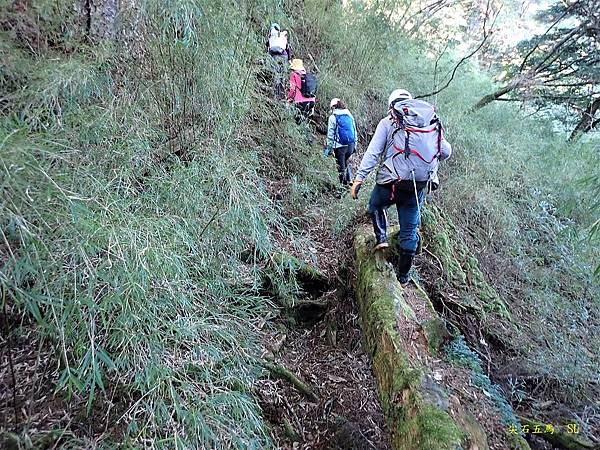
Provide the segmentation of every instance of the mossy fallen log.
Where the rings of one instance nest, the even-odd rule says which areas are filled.
[[[421,313],[417,315],[411,308],[404,310],[411,315],[412,320],[416,321],[423,332],[427,342],[429,349],[433,355],[438,355],[443,345],[449,340],[451,336],[444,321],[438,316],[433,305],[426,292],[416,284],[412,293],[417,302],[421,303],[423,307]],[[393,262],[398,256],[398,251],[399,247],[397,239],[397,235],[398,227],[391,227],[390,232],[391,237],[389,253]]]
[[[447,394],[428,373],[427,369],[411,359],[398,330],[398,319],[416,322],[416,314],[404,297],[404,291],[397,279],[393,269],[380,252],[372,252],[373,241],[370,230],[361,227],[356,233],[354,243],[357,264],[356,293],[367,346],[372,357],[374,373],[378,382],[381,404],[389,426],[393,448],[400,450],[454,450],[458,447],[484,449],[488,448],[485,434],[474,420],[464,420],[480,430],[475,434],[466,427],[462,427],[449,415],[449,400]]]
[[[530,433],[534,430],[540,430],[540,433],[536,433],[536,435],[552,444],[560,447],[566,450],[600,450],[600,445],[594,443],[581,434],[572,432],[570,434],[567,427],[553,427],[551,432],[546,432],[546,424],[544,424],[535,420],[520,416],[519,419],[523,425],[529,427]]]
[[[441,352],[443,345],[451,339],[451,335],[446,326],[446,322],[439,317],[430,299],[420,286],[416,285],[414,291],[418,298],[418,301],[422,302],[429,313],[426,317],[419,321],[419,324],[422,329],[427,341],[428,347],[431,353],[436,356]]]

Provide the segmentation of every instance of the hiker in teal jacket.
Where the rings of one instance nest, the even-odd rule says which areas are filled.
[[[351,184],[353,176],[351,168],[349,164],[349,158],[355,151],[357,135],[355,121],[352,115],[343,102],[338,98],[333,98],[330,103],[330,107],[332,112],[328,120],[327,144],[323,154],[327,156],[333,152],[335,156],[340,183],[346,185]]]

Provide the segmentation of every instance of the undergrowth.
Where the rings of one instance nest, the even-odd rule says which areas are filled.
[[[11,89],[0,126],[2,204],[1,209],[3,267],[0,280],[13,308],[31,315],[58,351],[60,374],[56,387],[68,397],[86,395],[88,412],[118,391],[128,408],[105,420],[117,422],[107,440],[155,447],[266,448],[273,445],[252,391],[253,380],[262,373],[253,361],[260,353],[256,330],[277,312],[271,299],[260,295],[263,265],[279,247],[274,236],[291,237],[293,232],[269,198],[259,173],[260,154],[277,146],[277,135],[264,133],[262,147],[251,149],[245,145],[250,113],[261,105],[254,93],[258,67],[253,60],[263,52],[256,29],[249,27],[254,9],[223,3],[183,1],[166,4],[151,2],[144,6],[144,44],[138,59],[111,46],[85,48],[67,56],[51,55],[47,58],[22,58],[29,68],[26,75],[11,71],[10,61],[2,68],[14,77],[3,77],[3,85]],[[298,290],[293,277],[274,277],[281,290]],[[271,263],[271,270],[282,273],[290,270]],[[232,51],[222,52],[225,43],[232,43]],[[240,28],[245,30],[243,43],[239,38]]]
[[[170,2],[149,1],[135,15],[141,22],[136,51],[109,44],[91,46],[55,18],[66,13],[43,7],[36,25],[47,39],[35,48],[16,44],[20,36],[0,31],[1,184],[0,225],[1,285],[15,311],[34,320],[57,351],[61,375],[56,385],[63,394],[86,397],[89,411],[102,399],[117,391],[128,407],[113,419],[119,425],[106,441],[153,447],[267,448],[273,445],[251,386],[261,372],[252,362],[259,353],[258,331],[278,310],[263,291],[265,265],[275,270],[268,277],[283,301],[294,302],[300,288],[286,266],[272,256],[292,250],[310,260],[311,239],[305,231],[307,224],[319,218],[305,212],[317,206],[334,220],[331,232],[341,240],[368,200],[368,184],[356,203],[345,193],[337,203],[330,200],[337,179],[332,161],[322,159],[318,146],[307,146],[289,108],[269,98],[270,88],[263,83],[264,34],[273,20],[290,29],[293,47],[311,70],[319,70],[320,86],[316,120],[325,120],[329,97],[342,97],[357,119],[362,151],[379,118],[386,114],[385,99],[393,88],[404,87],[419,95],[433,90],[433,80],[453,67],[453,58],[444,55],[437,66],[424,56],[426,41],[410,41],[388,22],[384,3],[282,2],[260,0],[239,3],[181,0]],[[600,294],[591,277],[598,244],[582,238],[593,223],[594,194],[577,188],[581,161],[594,172],[598,161],[592,142],[579,144],[576,151],[565,149],[564,138],[539,121],[505,104],[493,105],[476,113],[466,113],[481,93],[489,91],[491,82],[472,64],[465,64],[449,88],[430,99],[439,109],[456,156],[442,169],[442,190],[435,201],[455,221],[457,237],[488,265],[479,264],[506,304],[520,334],[505,337],[530,371],[554,376],[564,385],[583,385],[598,374]],[[581,157],[568,159],[567,150]]]

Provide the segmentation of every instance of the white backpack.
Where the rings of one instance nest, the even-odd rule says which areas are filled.
[[[393,134],[393,144],[395,152],[384,164],[393,169],[399,179],[413,179],[418,182],[436,180],[439,161],[441,155],[442,125],[432,105],[424,101],[411,99],[398,102],[393,106],[391,113],[392,119],[397,127]]]
[[[269,51],[273,53],[283,53],[287,48],[287,31],[277,31],[276,29],[272,29],[269,38]]]

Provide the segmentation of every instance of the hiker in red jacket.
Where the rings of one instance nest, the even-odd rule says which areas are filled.
[[[313,113],[316,99],[313,92],[316,90],[316,80],[313,75],[309,75],[308,76],[301,59],[293,59],[290,64],[291,73],[289,82],[290,86],[287,97],[287,101],[294,104],[298,109],[300,113],[295,120],[299,123],[309,118]],[[314,80],[314,86],[309,86],[309,91],[308,95],[303,94],[302,85],[302,79],[306,79]],[[305,80],[305,85],[307,84]]]

